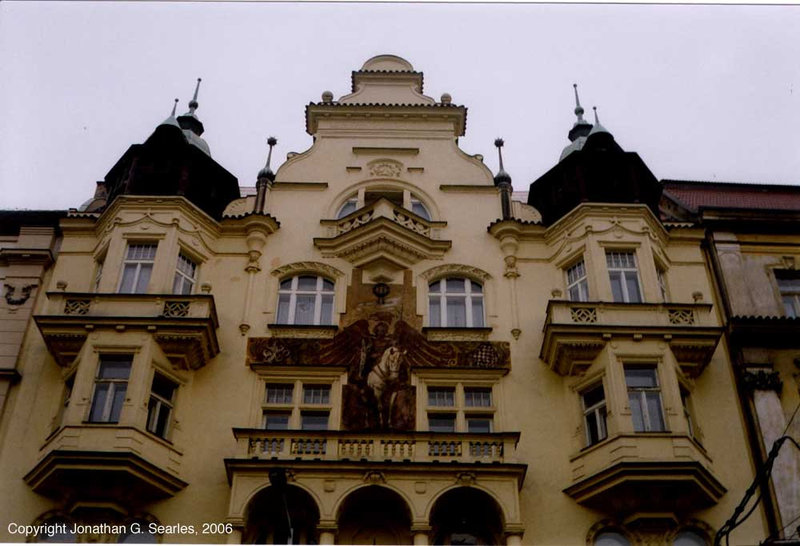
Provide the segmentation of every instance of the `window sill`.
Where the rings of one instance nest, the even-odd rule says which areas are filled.
[[[487,341],[492,331],[492,327],[423,327],[422,330],[429,341]]]
[[[333,338],[338,330],[338,326],[334,325],[313,325],[281,324],[271,323],[266,325],[273,337],[298,338],[324,338],[328,339]]]

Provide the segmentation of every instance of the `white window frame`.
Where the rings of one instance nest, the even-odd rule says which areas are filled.
[[[303,416],[311,414],[327,414],[326,430],[332,430],[332,419],[334,396],[334,385],[330,382],[309,377],[305,379],[286,380],[282,379],[270,379],[265,382],[261,410],[261,427],[266,429],[268,415],[288,415],[287,430],[323,430],[321,429],[303,429]],[[281,401],[269,402],[269,390],[274,387],[291,387],[291,398],[287,401],[284,397]],[[315,391],[324,390],[328,395],[317,398]],[[311,401],[306,401],[306,392],[312,392]]]
[[[179,383],[162,373],[156,371],[153,376],[150,389],[150,394],[148,402],[148,413],[147,417],[146,430],[151,433],[162,438],[167,439],[171,432],[176,394],[179,387]],[[172,395],[169,400],[154,392],[153,385],[156,379],[156,375],[173,385]],[[159,418],[164,411],[167,411],[166,424],[164,430],[160,435],[156,429]],[[155,402],[154,409],[151,414],[151,403]]]
[[[609,281],[612,286],[612,298],[615,303],[639,303],[644,301],[641,282],[639,277],[638,264],[635,250],[606,250],[606,261],[609,277]],[[614,300],[613,291],[613,284],[611,277],[614,272],[621,274],[622,301]],[[623,256],[631,256],[634,265],[611,265],[615,258]],[[635,281],[639,297],[638,301],[632,301],[632,296],[629,292],[628,281],[631,279]],[[628,275],[632,273],[632,277]]]
[[[606,394],[604,386],[602,383],[596,383],[582,390],[580,394],[583,413],[586,442],[587,447],[598,444],[608,438],[607,419],[608,415]],[[591,405],[587,406],[586,397],[587,394],[600,388],[603,392],[603,399]],[[594,421],[598,435],[598,440],[593,440],[590,435],[589,421]]]
[[[276,323],[286,325],[329,325],[333,324],[333,318],[335,311],[335,281],[319,275],[311,274],[300,274],[280,281],[279,285],[276,314]],[[297,297],[299,295],[305,296],[310,295],[315,295],[314,304],[314,315],[312,323],[296,323]],[[300,277],[312,277],[316,278],[316,287],[312,290],[302,290],[298,289],[299,281]],[[289,304],[288,313],[285,321],[281,320],[280,312],[281,300],[282,295],[289,295]],[[331,310],[330,317],[322,317],[322,304],[324,295],[329,297],[331,302]],[[288,280],[292,281],[289,289],[279,287]],[[324,281],[330,282],[334,286],[329,289],[324,289]]]
[[[471,419],[489,421],[489,433],[494,432],[496,425],[496,419],[497,409],[495,405],[495,394],[493,386],[489,384],[453,383],[430,382],[425,385],[425,409],[428,422],[428,430],[432,431],[430,425],[431,416],[453,416],[453,433],[464,432],[469,432],[469,423]],[[431,391],[447,391],[453,393],[453,405],[447,405],[447,399],[443,405],[438,398],[431,398]],[[466,395],[471,391],[476,392],[480,391],[482,395],[488,391],[488,404],[471,404],[476,400]]]
[[[428,284],[428,297],[429,323],[430,327],[456,328],[461,326],[450,325],[447,310],[448,297],[454,300],[463,300],[465,307],[465,325],[461,327],[472,328],[480,328],[485,327],[485,301],[483,284],[466,277],[449,276],[436,279]],[[447,292],[447,280],[464,280],[464,292]],[[476,324],[476,318],[473,314],[473,302],[480,302],[481,315],[480,324]],[[439,301],[439,310],[438,325],[434,318],[435,314],[431,304],[436,297]],[[434,292],[431,288],[435,283],[439,283],[439,290]],[[480,291],[473,291],[473,285],[479,287]]]
[[[658,286],[661,297],[663,303],[669,303],[669,293],[667,284],[666,279],[666,270],[657,264],[656,265],[656,273]]]
[[[100,355],[94,381],[93,391],[89,408],[88,422],[95,423],[118,423],[120,420],[112,421],[111,417],[113,413],[115,395],[120,388],[124,388],[126,393],[131,374],[134,358],[132,354],[108,354],[106,355]],[[127,358],[128,360],[128,375],[125,379],[119,378],[101,378],[100,375],[103,364],[103,360],[106,356],[109,360]],[[98,386],[102,384],[108,384],[108,388],[100,415],[100,419],[92,420],[92,414],[95,407],[96,399],[98,392]],[[122,406],[120,407],[119,411],[121,419]],[[124,406],[124,399],[121,405]]]
[[[635,365],[623,367],[626,375],[629,370],[647,370],[652,372],[654,379],[655,386],[649,387],[633,387],[628,384],[627,374],[625,378],[629,404],[633,423],[633,414],[635,410],[630,403],[630,399],[632,395],[638,396],[639,400],[639,406],[642,412],[641,419],[645,430],[634,432],[665,432],[668,430],[666,420],[666,416],[664,411],[661,385],[659,378],[658,370],[656,366],[648,366]],[[647,404],[647,393],[656,393],[658,397],[658,405],[660,413],[662,428],[654,428],[653,420],[656,418],[650,415],[649,408]]]
[[[566,293],[568,301],[582,302],[589,301],[588,279],[585,260],[582,258],[565,269],[566,285]],[[578,299],[573,299],[571,295],[571,290],[577,287],[578,295]],[[572,277],[573,270],[576,276]],[[582,276],[580,274],[582,268]]]
[[[198,263],[183,251],[178,254],[172,288],[172,293],[176,295],[189,295],[193,293],[197,278]],[[182,264],[187,264],[192,275],[182,269]],[[183,290],[188,285],[188,291]]]
[[[126,248],[117,293],[123,293],[142,294],[146,293],[151,280],[155,264],[155,260],[159,243],[146,241],[144,242],[129,242]],[[132,249],[140,247],[149,247],[153,249],[152,258],[140,258],[130,257]],[[131,292],[122,292],[123,284],[128,266],[134,267],[134,274]],[[143,286],[139,286],[142,267],[148,264],[151,266],[147,283]]]

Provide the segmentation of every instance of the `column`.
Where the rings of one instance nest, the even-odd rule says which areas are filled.
[[[319,545],[335,545],[336,532],[339,531],[335,521],[322,521],[316,526],[319,533]]]
[[[429,534],[432,528],[426,523],[418,523],[412,525],[411,530],[413,537],[413,542],[414,546],[427,546],[429,543]]]

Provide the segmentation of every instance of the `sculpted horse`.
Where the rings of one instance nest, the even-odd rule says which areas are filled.
[[[405,355],[405,351],[401,351],[397,347],[391,346],[385,350],[379,361],[369,373],[367,380],[367,384],[372,390],[377,400],[379,418],[381,427],[384,428],[390,424],[392,409],[397,393],[393,391],[389,397],[388,402],[384,403],[384,395],[388,386],[392,383],[398,380],[403,356]]]

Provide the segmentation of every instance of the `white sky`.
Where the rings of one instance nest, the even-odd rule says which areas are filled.
[[[266,156],[266,136],[279,137],[273,168],[291,151],[304,151],[312,143],[304,128],[304,106],[330,89],[336,98],[349,92],[350,72],[378,53],[401,55],[425,74],[425,93],[437,99],[446,91],[468,108],[467,135],[459,144],[468,153],[484,153],[488,167],[496,171],[494,137],[505,137],[504,160],[518,191],[555,165],[574,119],[572,83],[577,82],[587,115],[596,104],[602,121],[624,149],[638,152],[658,178],[800,184],[800,7],[781,6],[392,4],[4,2],[0,2],[0,208],[75,208],[92,195],[95,186],[131,144],[143,142],[170,111],[174,97],[180,98],[179,113],[185,112],[197,77],[203,77],[198,110],[213,157],[238,178],[241,186],[252,186]]]

